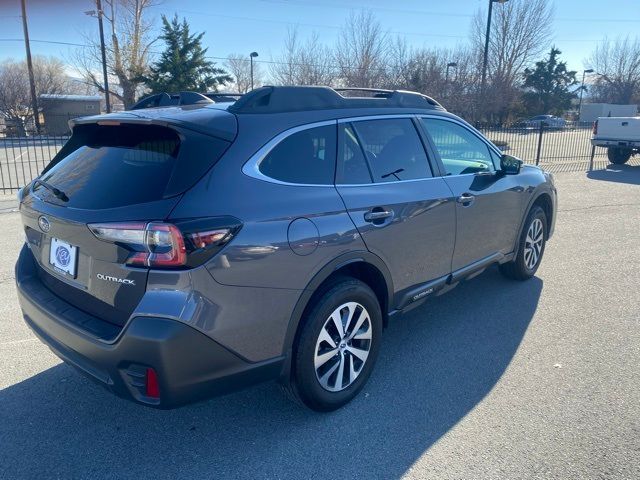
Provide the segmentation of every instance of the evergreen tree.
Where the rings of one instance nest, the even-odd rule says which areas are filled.
[[[568,71],[565,63],[558,60],[561,51],[553,46],[547,59],[537,62],[534,69],[525,69],[524,76],[524,85],[525,91],[523,97],[526,107],[531,114],[553,114],[560,115],[571,107],[571,101],[577,96],[575,92],[571,92],[569,88],[579,83],[576,79],[576,71]]]
[[[177,13],[170,22],[166,16],[162,15],[163,33],[159,38],[163,40],[166,47],[159,60],[151,66],[149,75],[144,78],[146,84],[152,93],[168,92],[173,93],[181,91],[195,91],[203,93],[212,90],[217,91],[218,87],[232,80],[225,70],[216,67],[215,63],[206,59],[207,48],[202,48],[201,41],[204,33],[191,33],[186,19],[179,23]]]

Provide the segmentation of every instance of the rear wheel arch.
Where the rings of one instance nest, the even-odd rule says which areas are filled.
[[[283,352],[288,360],[280,378],[285,379],[289,378],[292,355],[291,354],[300,331],[303,319],[310,309],[313,308],[314,302],[335,285],[346,278],[356,278],[370,287],[374,292],[379,301],[383,317],[383,325],[387,326],[389,309],[392,304],[393,284],[390,272],[382,260],[375,255],[367,251],[360,251],[344,254],[331,261],[314,276],[300,296],[291,316],[284,344]]]

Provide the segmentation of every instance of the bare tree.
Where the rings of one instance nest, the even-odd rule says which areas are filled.
[[[332,53],[330,49],[321,43],[315,31],[304,43],[299,40],[297,28],[288,29],[282,55],[273,59],[269,69],[272,82],[279,85],[332,85],[336,77],[335,70],[332,65]]]
[[[141,94],[144,88],[142,76],[148,72],[151,54],[150,48],[157,38],[152,35],[152,22],[146,18],[147,11],[158,2],[154,0],[103,0],[103,16],[106,26],[105,39],[107,54],[108,74],[114,77],[115,82],[110,81],[110,94],[116,97],[127,107],[135,103],[137,96]],[[87,83],[97,88],[101,92],[105,92],[101,71],[101,57],[99,40],[95,34],[87,34],[84,39],[88,46],[77,51],[73,59],[76,68]]]
[[[606,39],[596,47],[587,63],[589,67],[595,70],[598,76],[593,86],[593,98],[604,102],[624,104],[640,103],[640,38],[631,39],[627,36],[618,38],[614,41]]]
[[[247,93],[251,88],[251,63],[248,55],[238,54],[229,54],[225,65],[232,77],[235,84],[235,90],[239,93]],[[253,70],[254,86],[259,86],[262,82],[263,75],[261,65],[255,61],[253,63]]]
[[[549,46],[552,33],[552,10],[547,0],[528,0],[526,1],[514,1],[502,4],[493,9],[492,27],[489,38],[488,67],[487,75],[488,83],[482,101],[486,116],[501,120],[519,98],[518,86],[521,82],[524,69],[540,56]],[[473,19],[471,36],[472,48],[478,58],[482,57],[485,43],[486,11],[479,10]]]
[[[35,116],[31,106],[30,90],[26,62],[20,61],[6,60],[0,64],[0,114],[22,126]],[[34,76],[37,95],[46,94],[62,94],[75,93],[77,88],[66,74],[64,62],[54,57],[34,56],[33,60]]]
[[[386,76],[388,52],[390,47],[388,35],[383,30],[379,22],[371,11],[362,10],[358,13],[352,12],[348,18],[338,38],[334,54],[335,61],[339,69],[340,81],[347,86],[366,87],[375,87],[380,78]]]

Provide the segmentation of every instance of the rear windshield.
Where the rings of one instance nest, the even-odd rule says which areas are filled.
[[[211,138],[206,145],[195,145],[201,154],[194,154],[194,144],[198,144],[198,134],[190,142],[181,142],[180,136],[173,130],[165,127],[129,125],[107,126],[88,125],[77,127],[69,143],[52,162],[40,179],[63,193],[66,198],[61,199],[39,182],[35,184],[33,190],[40,197],[49,202],[75,208],[90,209],[105,209],[155,201],[181,193],[192,185],[217,161],[228,146],[228,142]]]

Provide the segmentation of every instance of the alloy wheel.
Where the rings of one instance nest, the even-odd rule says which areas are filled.
[[[531,270],[536,266],[541,256],[544,238],[544,229],[542,220],[538,218],[535,218],[530,225],[527,234],[525,241],[524,254],[524,262],[526,267]]]
[[[323,325],[317,340],[315,349],[314,364],[317,379],[323,388],[331,392],[338,392],[344,390],[352,384],[363,370],[370,352],[372,341],[372,327],[369,314],[364,306],[356,302],[349,302],[341,305],[334,310]]]

